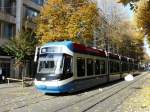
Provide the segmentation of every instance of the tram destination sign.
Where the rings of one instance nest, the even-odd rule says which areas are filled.
[[[41,49],[41,53],[57,53],[61,52],[61,48],[59,47],[46,47]]]

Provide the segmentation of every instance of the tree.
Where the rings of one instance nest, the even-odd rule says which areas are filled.
[[[93,31],[97,25],[98,23],[98,11],[95,3],[89,0],[70,0],[72,1],[66,0],[48,0],[46,4],[43,7],[41,11],[41,13],[37,20],[37,25],[38,23],[36,34],[37,34],[37,38],[39,38],[40,43],[45,43],[49,41],[62,40],[67,40],[67,39],[75,41],[84,40],[88,39],[89,38],[93,38]]]
[[[26,59],[32,59],[34,54],[36,43],[37,45],[37,41],[33,36],[33,32],[26,30],[22,30],[22,31],[18,33],[15,37],[11,38],[3,47],[4,51],[8,53],[9,55],[14,56],[15,60],[15,67],[18,67],[20,69],[21,73],[22,74],[19,74],[20,79],[23,74],[22,71],[23,73],[23,67],[24,69],[26,62],[25,64]]]
[[[138,28],[141,28],[142,27],[144,32],[148,34],[150,37],[150,20],[149,22],[150,18],[150,0],[119,0],[119,2],[124,4],[124,5],[128,4],[132,4],[130,5],[132,10],[133,8],[134,10],[134,19],[136,22]]]
[[[137,5],[138,7],[134,16],[134,20],[136,21],[136,24],[138,28],[143,28],[143,30],[146,34],[150,36],[150,0],[143,0],[139,1]]]
[[[116,0],[120,3],[124,3],[122,4],[126,5],[129,4],[127,3],[132,4],[139,1],[140,0]]]
[[[105,43],[106,44],[108,44],[105,49],[107,48],[110,52],[117,53],[118,53],[118,48],[119,50],[121,43],[122,45],[121,40],[126,32],[128,33],[127,29],[128,30],[130,28],[126,27],[123,26],[126,26],[128,22],[126,22],[128,17],[128,16],[125,12],[124,8],[122,7],[123,6],[117,3],[113,0],[100,0],[99,3],[99,7],[101,8],[101,12],[103,12],[103,15],[105,20],[103,21],[103,25],[101,25],[106,27],[103,27],[103,32],[106,32],[103,37],[104,37]],[[108,22],[105,22],[106,21]],[[101,35],[102,37],[102,34]],[[102,42],[101,43],[102,45]]]

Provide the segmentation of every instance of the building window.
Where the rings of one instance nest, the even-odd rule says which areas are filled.
[[[77,76],[80,77],[85,76],[85,59],[83,58],[78,57],[77,60]]]
[[[5,78],[9,77],[10,75],[10,63],[1,62],[3,63],[1,63],[2,71],[2,75],[6,77]]]
[[[6,13],[11,13],[11,1],[9,0],[4,0],[4,6],[3,6]]]
[[[1,26],[2,28],[1,24],[2,24],[0,21],[0,39],[2,36],[2,29]]]
[[[46,0],[32,0],[33,2],[39,5],[43,5]]]
[[[2,10],[3,6],[2,4],[2,0],[0,0],[0,10]]]
[[[14,36],[14,25],[7,23],[4,24],[3,32],[3,36],[4,38],[8,38],[8,39]]]
[[[87,76],[90,76],[94,74],[93,71],[93,60],[91,59],[87,59]]]
[[[28,19],[32,19],[36,17],[38,14],[38,12],[28,7],[25,7],[25,13],[24,17]]]
[[[4,0],[4,6],[1,7],[3,7],[5,12],[15,16],[15,15],[16,9],[15,11],[16,7],[16,3],[15,0]]]

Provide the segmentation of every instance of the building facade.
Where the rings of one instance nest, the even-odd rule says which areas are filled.
[[[33,18],[37,16],[40,11],[40,9],[43,4],[45,0],[0,0],[0,46],[1,46],[7,42],[7,40],[15,36],[18,31],[20,31],[25,24],[25,22],[27,19],[30,23],[28,27],[30,28],[34,27],[34,24],[32,22]],[[7,56],[0,48],[0,67],[2,67],[3,73],[6,77],[17,77],[17,75],[18,71],[14,70],[13,63],[14,65],[14,61],[12,57],[11,56]]]

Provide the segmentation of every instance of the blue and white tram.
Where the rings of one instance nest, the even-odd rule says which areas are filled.
[[[89,88],[110,81],[118,80],[122,77],[121,74],[122,70],[121,65],[125,66],[128,62],[125,62],[125,58],[123,64],[121,64],[121,60],[119,56],[89,47],[87,47],[83,45],[74,43],[70,41],[63,41],[61,42],[50,42],[40,47],[38,63],[37,74],[34,81],[36,88],[40,91],[44,93],[55,93],[72,92],[81,90]]]

